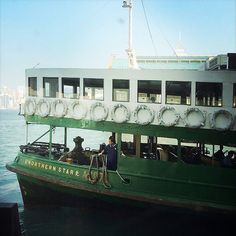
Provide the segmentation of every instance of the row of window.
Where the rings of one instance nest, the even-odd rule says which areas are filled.
[[[222,99],[223,87],[223,83],[209,82],[196,82],[196,105],[201,106],[215,106],[220,107],[223,103]],[[175,81],[166,81],[166,104],[172,104],[191,105],[191,82]],[[160,104],[162,100],[162,82],[158,80],[138,80],[137,101],[141,103],[155,103]],[[83,95],[85,99],[94,100],[104,100],[104,79],[98,79],[84,78]],[[114,79],[112,82],[112,101],[128,102],[130,98],[130,87],[129,80],[124,80]],[[62,93],[64,98],[80,98],[80,78],[62,78]],[[58,97],[59,88],[58,79],[59,78],[45,77],[43,79],[43,85],[44,97]],[[37,96],[37,84],[36,77],[28,77],[28,89],[29,96]],[[233,107],[236,107],[236,84],[233,84]]]

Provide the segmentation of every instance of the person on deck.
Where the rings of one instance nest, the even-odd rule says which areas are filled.
[[[223,145],[220,145],[220,149],[216,152],[213,154],[213,157],[217,160],[222,161],[225,157],[223,150]]]
[[[108,141],[108,145],[106,145],[104,149],[98,154],[99,156],[103,154],[106,154],[107,156],[107,169],[112,170],[114,170],[114,172],[117,168],[117,144],[116,146],[115,141],[113,137],[114,136],[110,136]]]
[[[233,162],[234,152],[233,151],[229,151],[228,154],[229,155],[226,155],[222,161],[221,165],[224,167],[229,168],[233,167]]]

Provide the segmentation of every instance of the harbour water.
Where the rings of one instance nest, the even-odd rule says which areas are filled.
[[[17,110],[0,110],[0,202],[18,202],[22,235],[45,236],[56,235],[60,236],[79,235],[167,235],[205,235],[209,234],[220,235],[227,235],[232,230],[234,230],[235,218],[226,215],[212,214],[208,214],[197,211],[184,211],[171,208],[166,208],[162,207],[145,209],[133,208],[118,208],[110,205],[106,207],[91,207],[87,204],[78,208],[58,206],[37,206],[29,208],[24,208],[18,183],[15,174],[8,171],[5,167],[6,163],[12,161],[15,157],[19,149],[18,146],[27,142],[32,142],[49,128],[30,125],[29,130],[29,136],[27,141],[25,136],[26,125],[23,117],[17,115]],[[98,148],[99,144],[105,142],[110,134],[102,132],[98,135],[92,131],[78,130],[70,129],[68,139],[69,147],[73,147],[72,138],[79,135],[85,139],[82,147]],[[54,142],[63,143],[63,130],[57,129]],[[49,141],[47,135],[42,141]]]

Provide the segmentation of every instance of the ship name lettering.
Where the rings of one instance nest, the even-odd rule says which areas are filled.
[[[52,171],[56,171],[60,173],[62,172],[64,174],[71,175],[79,177],[80,175],[79,171],[78,170],[74,170],[69,168],[65,168],[59,167],[52,165],[46,164],[39,162],[31,160],[24,160],[24,164],[27,165],[32,166],[34,167],[43,169]],[[87,174],[86,170],[85,172],[84,170],[83,177],[84,178],[86,178]]]

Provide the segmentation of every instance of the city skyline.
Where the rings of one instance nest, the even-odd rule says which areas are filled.
[[[6,86],[14,89],[25,84],[25,69],[36,67],[42,68],[49,67],[59,68],[64,67],[90,67],[103,68],[107,67],[111,54],[126,58],[125,50],[127,46],[128,36],[128,11],[122,7],[122,0],[62,0],[58,1],[48,0],[35,1],[31,0],[0,0],[0,50],[0,68],[0,86]],[[181,34],[181,42],[188,55],[213,55],[236,51],[236,0],[214,0],[203,1],[193,0],[165,1],[143,0],[153,40],[157,50],[157,55],[173,55],[173,48],[177,46]],[[146,55],[155,56],[156,54],[149,35],[141,0],[133,0],[134,48],[139,56]]]
[[[18,88],[9,88],[5,86],[0,86],[0,109],[18,109],[20,104],[22,104],[24,100],[26,87],[21,86],[16,87]]]

